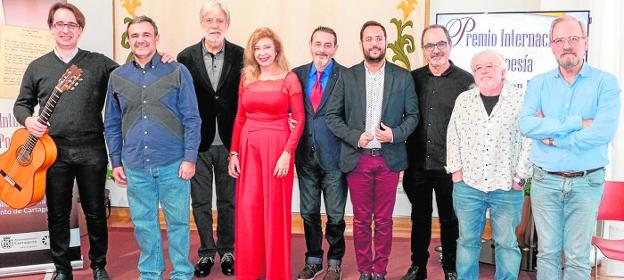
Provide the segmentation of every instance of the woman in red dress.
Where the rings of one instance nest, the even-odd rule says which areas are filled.
[[[255,280],[261,278],[272,280],[285,280],[291,278],[290,265],[291,205],[293,179],[293,154],[302,132],[305,118],[302,100],[302,90],[297,76],[288,70],[288,64],[285,58],[281,42],[277,35],[269,28],[259,28],[252,33],[244,53],[244,66],[239,91],[238,109],[233,131],[230,155],[229,174],[237,179],[235,226],[235,268],[237,279],[244,280]],[[288,124],[289,112],[297,123],[291,132]]]

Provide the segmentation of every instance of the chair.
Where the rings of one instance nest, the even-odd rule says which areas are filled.
[[[624,182],[607,181],[604,185],[604,193],[598,212],[597,221],[603,221],[611,220],[614,221],[624,221]],[[598,279],[597,258],[597,250],[600,250],[605,257],[620,261],[624,261],[624,240],[611,240],[602,238],[598,236],[592,236],[592,245],[596,248],[594,261],[595,273],[595,279]]]

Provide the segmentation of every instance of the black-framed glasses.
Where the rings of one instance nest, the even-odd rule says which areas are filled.
[[[76,23],[72,22],[65,23],[60,21],[53,24],[54,28],[58,30],[63,30],[66,26],[68,30],[75,30],[79,28],[81,26]]]
[[[425,51],[430,52],[436,47],[440,50],[444,50],[448,46],[448,42],[443,40],[442,40],[435,43],[429,43],[422,46],[422,47]]]
[[[587,37],[581,36],[570,36],[566,37],[562,37],[556,38],[552,41],[553,45],[557,46],[558,47],[562,47],[564,46],[566,41],[567,41],[569,45],[574,47],[579,45],[578,44],[580,43],[581,39],[585,39]]]

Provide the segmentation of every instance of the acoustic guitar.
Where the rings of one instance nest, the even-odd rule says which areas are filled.
[[[13,133],[8,150],[0,156],[0,199],[12,208],[21,209],[37,203],[42,200],[45,194],[46,178],[46,170],[56,161],[57,149],[52,139],[47,133],[39,138],[31,135],[26,128],[20,128]],[[45,106],[41,111],[37,121],[46,125],[62,93],[74,89],[82,75],[83,70],[72,64],[60,78]]]

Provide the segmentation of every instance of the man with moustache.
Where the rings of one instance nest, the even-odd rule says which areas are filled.
[[[589,279],[591,270],[589,258],[591,239],[595,228],[597,213],[603,195],[604,168],[608,163],[608,145],[615,135],[620,111],[620,90],[616,77],[589,65],[584,59],[588,46],[588,38],[582,22],[571,16],[565,15],[554,19],[550,28],[551,49],[558,63],[558,68],[535,77],[528,83],[525,101],[520,119],[520,128],[527,137],[534,139],[530,159],[534,165],[531,192],[531,203],[538,236],[537,279],[562,279],[562,251],[564,259],[563,279]]]
[[[379,22],[369,21],[362,26],[360,33],[361,47],[365,58],[363,62],[341,72],[340,76],[327,106],[326,121],[329,128],[342,141],[339,166],[341,170],[347,174],[347,180],[354,213],[354,245],[356,252],[356,258],[361,280],[384,279],[392,244],[392,216],[400,171],[407,169],[407,157],[404,142],[418,124],[418,106],[412,78],[407,71],[385,60],[385,52],[387,45],[385,28]],[[375,257],[373,260],[371,224],[373,219],[375,223],[374,245]]]
[[[107,83],[110,72],[118,66],[115,62],[101,54],[80,49],[76,46],[85,26],[85,16],[76,6],[66,3],[55,3],[49,10],[47,22],[55,42],[54,50],[32,61],[26,70],[23,77],[19,95],[14,106],[14,114],[18,122],[26,127],[33,136],[40,137],[45,133],[49,133],[56,145],[58,153],[56,162],[47,170],[46,195],[51,258],[57,270],[53,279],[60,280],[73,279],[71,260],[71,256],[81,252],[73,252],[70,248],[70,226],[69,221],[72,204],[73,185],[76,179],[82,208],[86,218],[89,240],[89,257],[94,279],[110,279],[105,269],[108,240],[104,196],[107,167],[106,149],[103,135],[102,108],[104,104]],[[32,116],[37,103],[43,109],[61,76],[72,63],[85,71],[80,85],[71,92],[61,95],[48,124],[39,123],[36,116]]]
[[[447,134],[447,171],[452,174],[453,188],[453,206],[459,222],[459,236],[457,240],[456,275],[455,279],[479,279],[479,259],[481,248],[482,233],[485,225],[486,210],[490,207],[490,216],[495,244],[496,268],[494,279],[517,279],[521,260],[521,254],[517,241],[515,230],[520,221],[524,199],[523,187],[532,170],[528,158],[530,147],[530,140],[522,136],[518,124],[518,117],[523,101],[523,92],[505,81],[506,71],[502,55],[492,50],[486,50],[473,55],[471,65],[477,86],[458,95],[449,123]]]
[[[299,66],[292,71],[298,76],[304,90],[303,98],[306,117],[304,132],[298,144],[295,159],[299,183],[300,199],[300,212],[304,222],[304,227],[307,250],[306,255],[305,266],[298,276],[299,280],[313,279],[322,272],[323,252],[322,244],[323,234],[321,223],[321,195],[323,195],[327,217],[325,236],[329,244],[327,256],[328,268],[323,280],[341,279],[341,261],[345,251],[344,233],[345,229],[344,213],[347,195],[347,189],[344,175],[338,167],[340,148],[340,140],[328,128],[325,120],[326,104],[330,97],[340,73],[345,68],[333,59],[338,46],[336,32],[328,27],[320,26],[313,31],[310,40],[310,51],[313,59],[312,63]]]
[[[193,213],[200,239],[200,246],[198,250],[199,259],[195,266],[195,276],[200,277],[208,276],[215,261],[215,253],[219,253],[222,273],[229,276],[234,275],[234,223],[235,201],[235,179],[228,175],[228,159],[233,125],[237,109],[238,93],[243,57],[243,48],[224,39],[230,24],[230,14],[228,8],[220,0],[210,0],[204,4],[200,10],[200,24],[205,33],[201,41],[183,50],[178,56],[177,60],[187,67],[193,78],[202,124],[201,133],[202,139],[199,149],[196,175],[191,180],[191,193]],[[217,199],[217,243],[213,237],[212,195],[213,174]]]
[[[160,204],[166,219],[168,251],[173,270],[169,276],[172,279],[192,279],[194,269],[188,259],[190,247],[189,207],[190,197],[190,179],[194,175],[198,147],[200,143],[200,119],[191,75],[183,65],[178,63],[164,64],[155,50],[159,39],[157,27],[153,20],[145,16],[137,16],[127,24],[129,42],[134,59],[121,66],[111,74],[107,94],[105,118],[105,133],[113,168],[112,175],[118,184],[127,184],[128,201],[136,239],[140,252],[138,267],[141,279],[162,279],[165,266],[163,255],[158,209]]]
[[[442,249],[442,264],[445,280],[456,280],[455,258],[458,233],[457,219],[453,209],[452,193],[453,187],[451,177],[444,168],[446,164],[446,131],[457,96],[468,89],[474,82],[472,75],[454,64],[449,58],[453,44],[446,28],[441,25],[431,25],[424,29],[421,36],[421,46],[426,60],[428,64],[411,72],[418,97],[421,121],[407,140],[408,167],[403,174],[403,187],[412,206],[411,217],[412,222],[411,239],[412,264],[401,280],[422,280],[427,278],[427,267],[431,237],[432,207],[433,191],[435,191],[436,203],[439,215]]]

